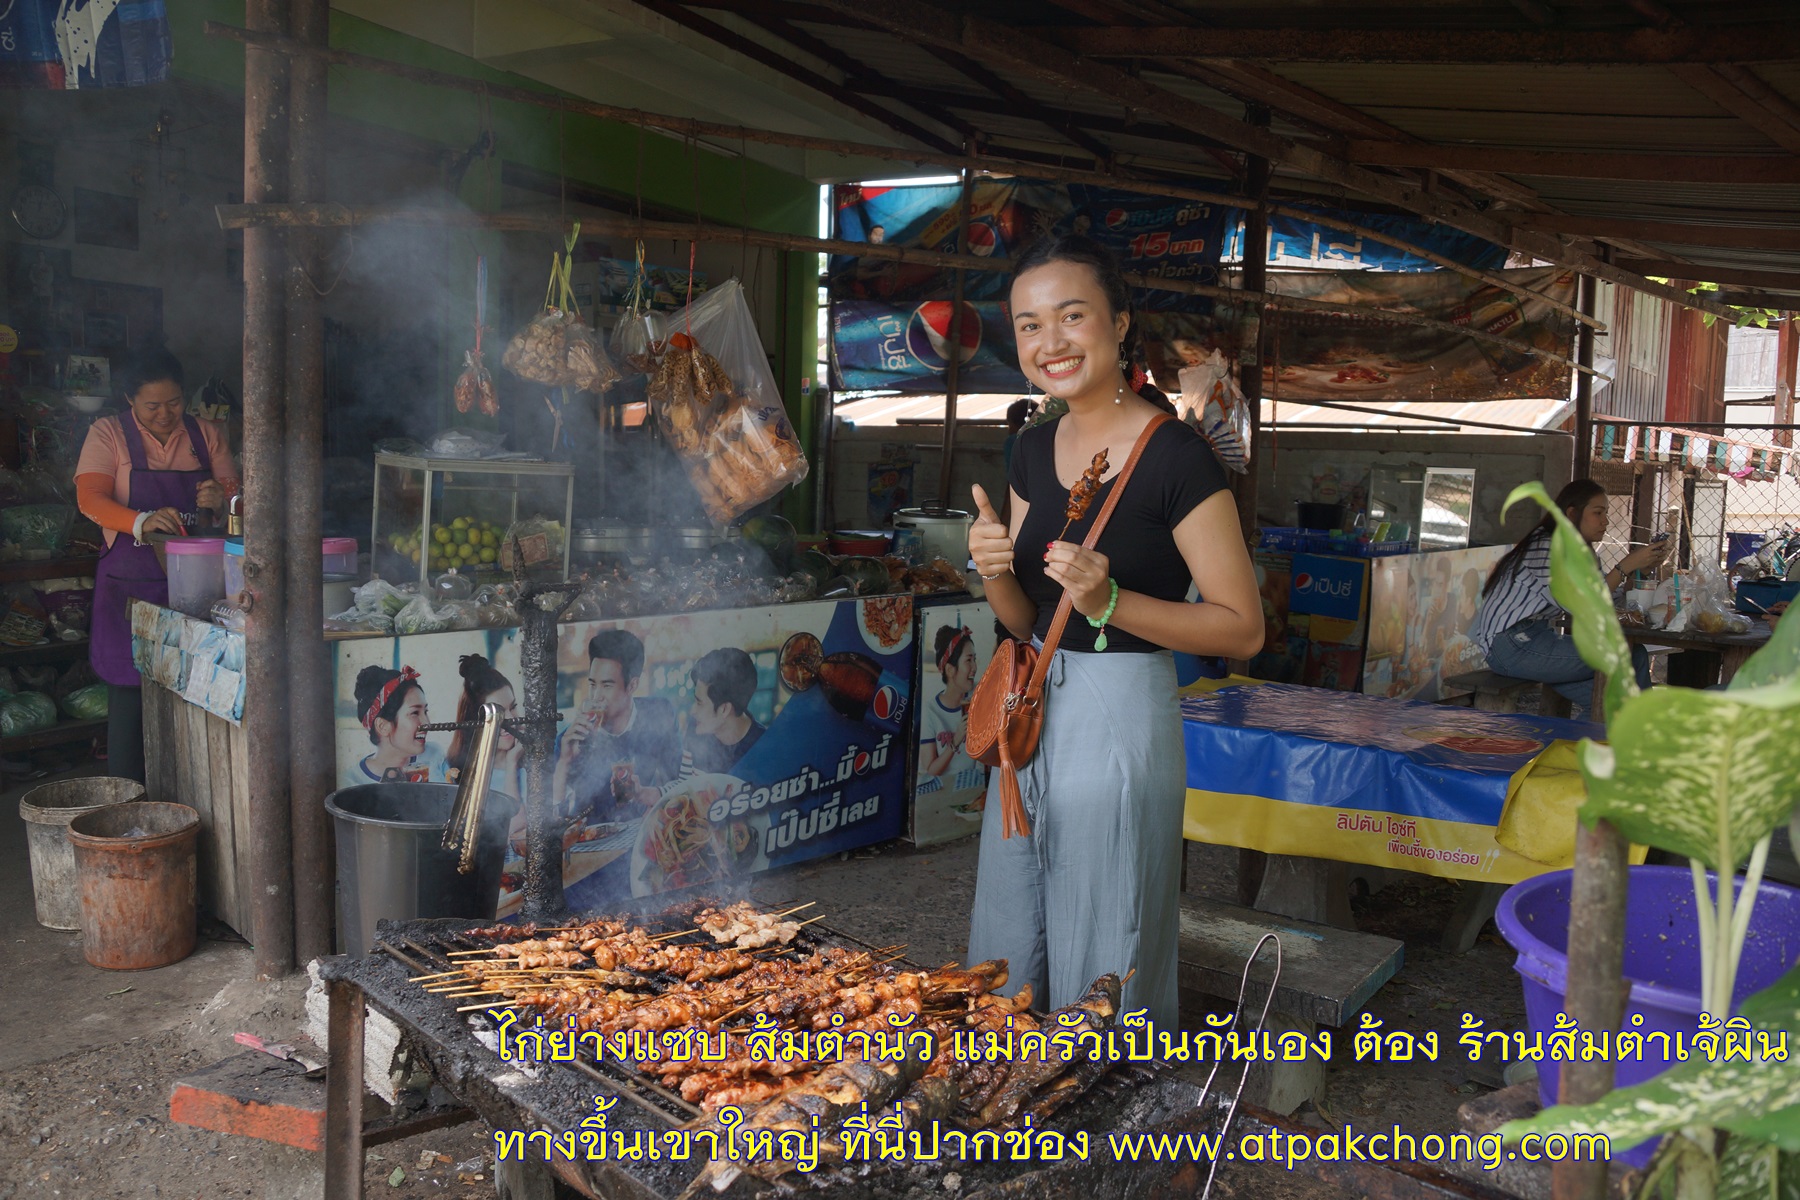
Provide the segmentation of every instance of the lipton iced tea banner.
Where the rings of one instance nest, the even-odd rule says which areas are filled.
[[[1330,859],[1484,882],[1510,883],[1572,863],[1576,816],[1583,794],[1571,743],[1602,730],[1582,722],[1471,710],[1233,678],[1188,689],[1182,704],[1188,778],[1185,835],[1188,839],[1267,852]]]
[[[898,837],[905,827],[907,767],[918,735],[912,694],[915,660],[911,596],[892,596],[562,625],[557,651],[559,727],[551,799],[568,824],[564,840],[564,884],[570,906],[590,909],[681,887],[724,884],[752,873]],[[458,738],[416,727],[455,719],[469,686],[504,710],[523,701],[516,630],[345,640],[336,648],[337,752],[340,786],[377,781],[392,770],[398,778],[454,783],[464,757]],[[386,719],[365,723],[356,695],[409,667],[417,674],[418,689]],[[522,902],[524,824],[517,818],[511,830],[498,912],[509,916]],[[516,797],[523,788],[522,749],[503,734],[495,751],[493,792]]]

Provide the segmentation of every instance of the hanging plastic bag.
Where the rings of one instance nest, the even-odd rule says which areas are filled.
[[[647,376],[653,373],[667,344],[661,318],[652,308],[653,289],[645,262],[645,245],[640,239],[636,244],[635,271],[623,313],[613,331],[609,344],[613,359],[621,370]]]
[[[710,517],[719,524],[728,524],[758,504],[806,477],[809,466],[786,414],[740,283],[733,279],[707,293],[668,320],[668,346],[649,384],[648,396],[662,434],[680,458]]]
[[[514,336],[503,355],[503,366],[522,378],[551,387],[566,387],[598,393],[607,390],[619,377],[592,327],[581,319],[570,281],[573,248],[580,229],[577,223],[566,240],[568,255],[554,254],[544,310]]]
[[[457,411],[466,413],[477,407],[486,416],[497,417],[499,413],[498,399],[492,379],[483,362],[482,340],[484,331],[487,273],[485,256],[477,256],[477,285],[475,323],[475,346],[465,353],[465,368],[456,383],[454,395]]]
[[[1202,434],[1213,447],[1223,465],[1235,473],[1244,474],[1248,471],[1250,436],[1248,404],[1235,379],[1229,363],[1216,348],[1203,363],[1180,370],[1181,400],[1178,410],[1183,420]]]
[[[1689,626],[1708,634],[1743,634],[1751,631],[1752,618],[1736,611],[1734,599],[1725,576],[1703,556],[1696,556],[1697,561],[1692,573],[1694,594],[1689,614]]]

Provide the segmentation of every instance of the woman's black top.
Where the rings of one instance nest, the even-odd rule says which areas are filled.
[[[1112,576],[1121,589],[1168,601],[1183,601],[1192,587],[1192,576],[1173,539],[1173,529],[1200,503],[1227,486],[1225,474],[1208,442],[1181,421],[1168,421],[1153,435],[1095,549],[1109,558]],[[1063,590],[1044,573],[1043,551],[1062,532],[1069,493],[1056,476],[1054,443],[1060,418],[1024,431],[1015,445],[1009,476],[1009,487],[1030,506],[1017,536],[1013,568],[1024,592],[1037,606],[1034,634],[1046,637]],[[1092,652],[1098,633],[1079,612],[1072,612],[1059,646],[1070,651]],[[1061,539],[1080,545],[1117,484],[1117,474],[1103,483],[1082,520],[1075,523]],[[1159,651],[1162,647],[1109,626],[1107,653]],[[1109,447],[1109,459],[1121,469],[1132,446]]]

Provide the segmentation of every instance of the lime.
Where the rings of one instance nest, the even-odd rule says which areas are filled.
[[[498,536],[492,529],[484,530],[481,536],[481,542],[484,547],[492,548],[497,546],[498,542]]]
[[[451,531],[441,526],[437,526],[433,532],[433,539],[440,544],[448,544],[452,539]]]
[[[480,560],[484,563],[492,563],[496,561],[497,557],[497,551],[491,544],[483,548],[480,552]]]
[[[455,530],[460,530],[467,529],[471,523],[469,518],[459,516],[452,521],[451,528]]]
[[[416,564],[420,561],[420,549],[414,548],[408,552],[411,561]]]

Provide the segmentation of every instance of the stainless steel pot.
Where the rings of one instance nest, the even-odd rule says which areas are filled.
[[[654,550],[655,531],[649,527],[626,524],[622,522],[602,522],[579,528],[572,537],[571,549],[574,554],[589,559],[616,559],[649,556]]]

